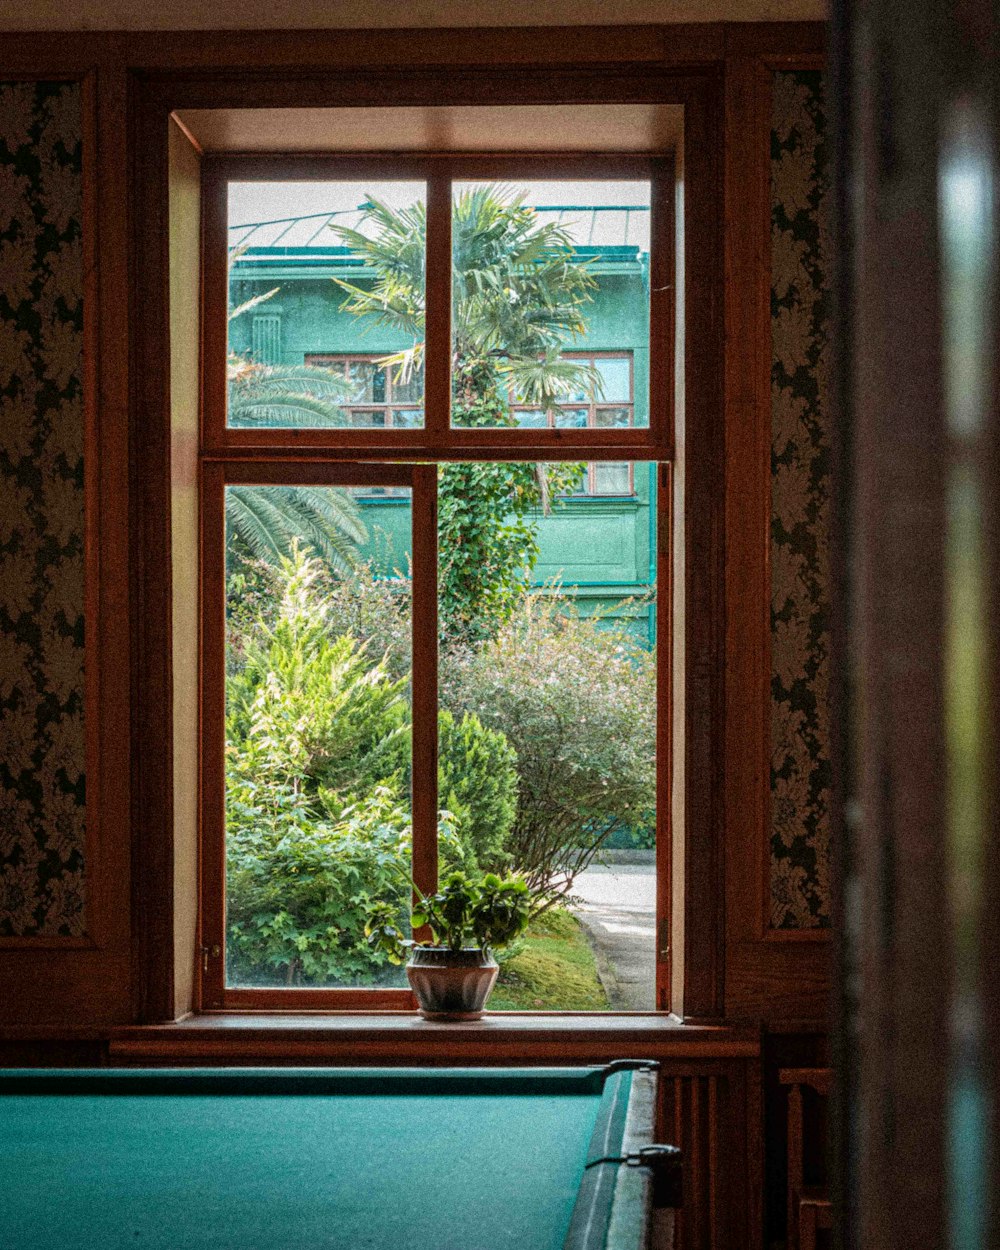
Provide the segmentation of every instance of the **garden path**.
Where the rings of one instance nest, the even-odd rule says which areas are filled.
[[[576,901],[571,909],[586,930],[594,951],[597,970],[613,1010],[653,1010],[655,1003],[655,954],[656,888],[655,865],[650,863],[613,863],[592,865],[575,879],[572,893]]]

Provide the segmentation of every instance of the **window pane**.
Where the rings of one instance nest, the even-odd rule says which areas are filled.
[[[626,494],[630,493],[629,468],[629,463],[603,462],[596,462],[594,466],[594,489],[596,494]]]
[[[426,187],[420,182],[340,182],[233,182],[229,184],[229,388],[228,423],[231,427],[337,428],[360,424],[350,415],[350,403],[385,405],[390,401],[388,371],[404,369],[408,377],[398,398],[421,412],[416,425],[423,425],[423,375],[411,365],[422,354],[425,280],[424,212]],[[391,313],[382,299],[388,283],[392,285]],[[386,425],[369,419],[366,425]]]
[[[598,428],[619,428],[631,426],[632,412],[631,408],[598,408],[595,415],[595,423]]]
[[[350,369],[350,400],[367,404],[386,404],[386,372],[384,367],[368,361],[352,361]]]
[[[526,405],[545,404],[553,393],[566,406],[596,401],[627,402],[635,400],[635,425],[648,425],[650,183],[643,181],[538,181],[515,183],[456,182],[453,192],[453,353],[452,424],[456,427],[487,424],[497,427],[525,424],[522,416],[509,412],[510,397]],[[595,386],[595,371],[602,381],[603,394]],[[622,353],[618,359],[601,353]],[[629,388],[634,366],[635,386]]]
[[[396,409],[393,414],[393,424],[398,428],[418,428],[422,423],[422,412],[418,410]]]
[[[423,391],[423,374],[422,369],[417,369],[404,373],[400,368],[395,368],[390,371],[390,378],[393,402],[418,404],[422,401]]]
[[[612,357],[598,357],[594,363],[602,384],[597,398],[606,402],[632,402],[630,360]]]
[[[356,428],[384,428],[387,423],[387,409],[364,408],[366,409],[349,409],[349,424]]]
[[[372,903],[387,903],[400,926],[408,926],[411,853],[410,746],[410,594],[404,559],[410,543],[409,509],[396,490],[391,501],[337,488],[229,486],[226,495],[227,557],[226,752],[226,981],[233,986],[393,986],[406,984],[404,975],[370,947],[363,932]]]
[[[580,409],[561,408],[555,410],[555,426],[563,428],[585,428],[587,424],[588,409],[584,408]]]
[[[536,915],[522,946],[501,964],[491,1010],[653,1010],[655,1005],[656,592],[655,473],[651,463],[636,464],[636,499],[597,503],[574,492],[586,466],[549,465],[543,469],[549,509],[543,508],[537,463],[445,465],[439,469],[439,549],[440,697],[442,712],[441,760],[451,772],[440,793],[452,795],[460,810],[456,844],[446,850],[443,861],[523,874],[534,896]],[[599,466],[620,475],[627,465]]]
[[[517,426],[528,428],[545,428],[547,424],[546,414],[542,410],[534,409],[517,409],[511,412]]]

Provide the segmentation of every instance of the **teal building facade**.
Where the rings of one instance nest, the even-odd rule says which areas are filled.
[[[273,291],[277,292],[230,323],[230,349],[258,363],[290,365],[314,364],[337,370],[350,382],[352,395],[346,406],[354,424],[370,426],[422,425],[418,385],[401,383],[379,360],[412,345],[412,339],[343,310],[345,294],[335,278],[362,286],[373,276],[329,228],[349,214],[333,212],[235,225],[230,228],[232,306]],[[536,593],[572,596],[579,611],[622,623],[650,645],[655,639],[655,464],[599,462],[588,465],[579,492],[538,518],[539,557],[532,576]],[[648,424],[649,294],[648,248],[642,233],[648,229],[648,207],[541,206],[538,217],[571,224],[576,257],[587,262],[596,284],[586,311],[586,333],[567,342],[565,355],[589,361],[603,379],[600,391],[570,396],[551,416],[512,404],[522,424],[601,427]],[[409,499],[383,491],[359,496],[370,538],[362,556],[385,568],[405,568],[410,542]]]

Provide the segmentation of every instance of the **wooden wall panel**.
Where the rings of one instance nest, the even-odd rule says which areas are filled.
[[[54,631],[66,640],[84,643],[85,707],[72,714],[85,736],[86,828],[84,843],[69,855],[64,866],[80,868],[87,878],[83,911],[59,933],[39,932],[0,937],[0,1023],[92,1025],[114,1023],[130,1017],[129,864],[128,822],[124,814],[128,791],[128,621],[123,605],[127,591],[126,480],[121,452],[127,423],[121,388],[127,309],[120,278],[126,242],[124,219],[124,74],[98,75],[93,62],[64,46],[42,55],[4,48],[2,76],[7,79],[71,84],[79,102],[74,112],[61,111],[61,133],[48,148],[56,158],[45,196],[51,201],[44,237],[64,260],[74,239],[60,237],[76,200],[79,217],[79,254],[72,265],[50,264],[34,251],[42,286],[36,309],[50,328],[34,376],[61,405],[58,422],[49,422],[44,444],[61,439],[61,450],[52,445],[48,460],[40,438],[32,447],[32,462],[39,486],[75,461],[74,490],[82,486],[83,520],[81,573],[85,621],[66,632],[71,595],[57,614],[63,625]],[[82,362],[68,335],[57,336],[60,310],[67,312],[82,298]],[[67,556],[64,525],[34,525],[41,552]],[[45,812],[40,837],[68,848],[73,838],[63,820]],[[74,117],[82,170],[82,184],[75,192],[61,158],[72,151]],[[79,367],[80,389],[69,394],[61,374]],[[59,680],[73,682],[73,665],[60,665]],[[36,604],[34,622],[45,628],[45,612]],[[48,149],[39,133],[34,139],[40,156]],[[72,436],[66,421],[75,413],[79,424]],[[54,283],[51,306],[45,312],[46,288]],[[61,777],[69,778],[68,743]],[[47,576],[45,585],[54,592],[58,581]]]
[[[664,1122],[666,1138],[680,1145],[685,1158],[684,1205],[679,1219],[678,1246],[683,1250],[725,1250],[729,1247],[760,1245],[763,1164],[757,1149],[759,1108],[755,1065],[726,1065],[698,1069],[695,1065],[680,1073],[673,1065],[665,1072],[661,1084]]]
[[[186,77],[207,103],[227,92],[249,99],[256,89],[246,68],[255,65],[278,96],[312,91],[307,71],[343,62],[361,83],[365,66],[397,64],[415,101],[426,97],[433,64],[480,65],[496,57],[481,33],[395,33],[374,41],[360,31],[345,36],[240,36],[222,47],[188,36],[14,37],[4,43],[5,67],[51,65],[54,76],[93,76],[94,188],[100,244],[87,277],[94,287],[94,476],[88,552],[103,661],[92,666],[90,705],[98,709],[94,751],[101,764],[89,796],[98,809],[91,877],[94,954],[18,962],[11,952],[0,955],[0,983],[19,987],[0,1009],[29,1023],[73,1017],[80,1023],[169,1016],[173,1009],[171,874],[170,757],[157,746],[170,696],[169,656],[153,636],[169,619],[171,601],[157,590],[156,570],[169,556],[166,460],[158,426],[166,399],[166,367],[144,367],[157,356],[167,361],[169,333],[159,311],[129,301],[127,239],[141,212],[145,238],[159,237],[150,205],[130,202],[128,178],[145,170],[147,187],[163,185],[164,151],[129,149],[128,136],[141,97],[162,99],[173,81]],[[823,38],[819,26],[616,28],[614,55],[630,60],[633,85],[652,64],[658,74],[684,68],[703,96],[699,130],[687,140],[724,154],[725,166],[706,164],[696,203],[719,206],[719,179],[724,176],[726,290],[715,277],[688,292],[702,343],[718,343],[687,365],[700,376],[698,401],[689,414],[705,450],[689,481],[713,497],[713,507],[694,531],[690,558],[704,571],[690,605],[699,619],[690,656],[698,714],[687,762],[697,802],[688,813],[697,834],[685,848],[690,887],[699,901],[687,937],[692,1013],[819,1021],[824,1012],[826,979],[820,950],[784,934],[775,942],[760,927],[769,819],[764,808],[768,751],[761,714],[768,686],[766,542],[752,546],[767,530],[765,480],[752,474],[767,459],[769,443],[768,194],[768,78],[774,67],[816,67]],[[528,30],[503,38],[504,53],[523,68],[542,59],[593,66],[594,83],[607,74],[608,33],[576,30],[556,48]],[[722,221],[701,234],[688,269],[717,274]],[[136,273],[152,265],[165,274],[167,260],[155,249],[133,259]],[[472,93],[472,68],[449,76],[457,95]],[[723,312],[727,338],[724,404],[718,374]],[[138,635],[147,629],[141,649],[130,651],[129,614]],[[131,502],[146,501],[128,524],[131,439]],[[144,699],[129,705],[129,683]],[[722,582],[721,552],[731,553]],[[557,90],[550,74],[543,91]]]
[[[773,287],[772,260],[787,245],[798,269],[816,277],[816,259],[791,228],[772,233],[772,144],[775,75],[818,70],[823,62],[815,55],[779,56],[772,50],[731,58],[727,67],[726,193],[727,199],[726,281],[727,665],[726,716],[726,1013],[731,1018],[758,1018],[771,1027],[826,1027],[829,985],[825,919],[829,909],[825,811],[819,814],[810,783],[827,768],[816,734],[803,735],[798,703],[808,694],[823,723],[825,689],[813,672],[820,656],[825,664],[825,637],[806,612],[791,632],[788,619],[797,609],[786,595],[772,618],[772,534],[787,546],[787,532],[774,522],[773,476],[807,444],[820,467],[825,450],[815,402],[809,410],[799,395],[822,389],[823,350],[815,326],[817,307],[786,287]],[[829,539],[824,510],[807,497],[800,512],[797,542],[824,553]],[[779,751],[776,771],[773,743],[793,742],[820,767],[804,770],[804,784],[793,794],[787,764]],[[781,411],[788,401],[796,413],[796,442],[773,461],[775,410]],[[801,647],[792,667],[801,664],[809,676],[798,683],[773,680],[776,657],[785,671],[786,633]],[[804,202],[815,199],[814,141],[798,171]],[[781,800],[793,800],[775,829],[772,782]],[[778,394],[772,399],[772,373]]]

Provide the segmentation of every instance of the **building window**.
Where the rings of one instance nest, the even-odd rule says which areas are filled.
[[[567,353],[562,358],[578,362],[593,370],[593,377],[548,412],[521,401],[514,392],[508,391],[510,411],[521,428],[582,429],[627,429],[634,425],[633,357],[631,352]],[[423,378],[417,371],[411,379],[401,380],[399,368],[384,363],[386,353],[365,355],[309,353],[304,357],[307,366],[326,369],[343,379],[351,393],[341,404],[350,424],[357,428],[417,428],[422,421]],[[583,497],[632,495],[634,470],[629,462],[589,462],[575,493]]]
[[[356,428],[417,428],[422,422],[423,381],[421,372],[417,369],[405,381],[401,378],[399,369],[379,362],[385,354],[358,355],[318,354],[314,353],[305,356],[306,365],[327,369],[344,380],[348,393],[341,405],[351,425]]]
[[[566,352],[564,358],[585,364],[594,373],[588,381],[547,412],[537,406],[520,402],[521,397],[511,393],[511,410],[521,426],[534,428],[573,429],[628,429],[635,424],[634,403],[634,361],[632,352],[609,352],[588,353]],[[590,496],[630,495],[633,490],[633,466],[626,462],[589,462],[577,493]]]

